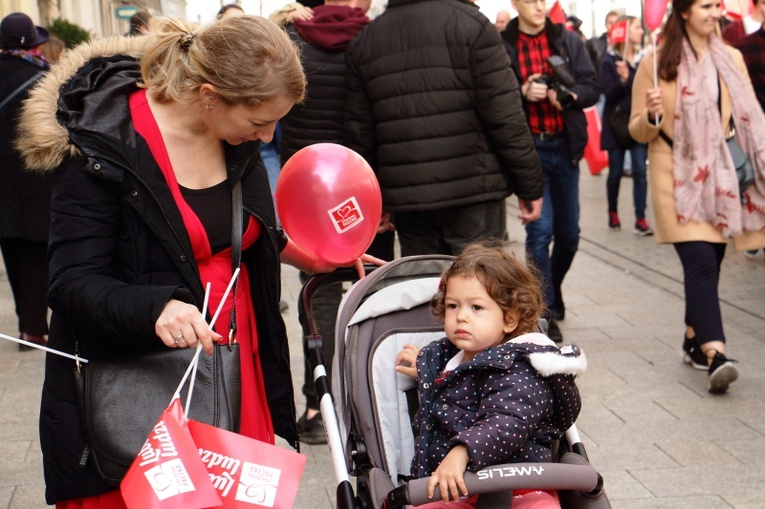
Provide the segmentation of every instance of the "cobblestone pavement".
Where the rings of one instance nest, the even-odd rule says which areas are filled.
[[[706,391],[706,374],[683,365],[678,354],[683,334],[683,294],[681,266],[671,246],[657,245],[653,239],[636,237],[628,226],[632,224],[631,179],[623,179],[620,208],[623,230],[615,233],[607,228],[604,176],[581,175],[582,235],[579,251],[563,287],[567,313],[560,325],[566,341],[580,345],[588,355],[589,369],[579,380],[584,405],[578,424],[592,464],[603,474],[607,493],[614,509],[765,509],[765,263],[762,258],[751,260],[729,248],[723,265],[720,289],[729,356],[740,360],[740,378],[725,396],[713,396]],[[18,352],[16,345],[0,341],[0,475],[0,508],[36,509],[45,507],[37,422],[44,355],[39,352]],[[326,446],[303,446],[308,461],[295,505],[299,509],[333,508],[335,487]],[[295,300],[300,289],[296,270],[283,267],[284,297],[291,306],[284,315],[289,329],[298,412],[302,414],[302,353]],[[0,264],[0,333],[17,335],[13,303],[5,274]],[[516,217],[516,200],[509,199],[508,229],[515,248],[522,250],[524,232]]]

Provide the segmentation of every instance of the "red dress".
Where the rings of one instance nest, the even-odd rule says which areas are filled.
[[[131,114],[136,131],[146,140],[153,156],[163,173],[181,214],[190,239],[203,286],[210,281],[209,315],[213,315],[219,304],[233,272],[231,265],[231,247],[213,255],[207,234],[200,220],[183,198],[159,129],[148,104],[145,89],[132,94],[130,101]],[[253,305],[251,299],[249,275],[243,264],[240,271],[236,299],[237,342],[240,346],[241,372],[241,409],[240,434],[271,444],[275,442],[273,427],[266,396],[258,351],[258,337]],[[96,496],[56,503],[56,509],[125,509],[119,489]],[[230,294],[214,326],[215,330],[227,341],[230,311],[234,296]],[[242,241],[243,250],[253,245],[261,233],[260,223],[248,216],[248,222]]]

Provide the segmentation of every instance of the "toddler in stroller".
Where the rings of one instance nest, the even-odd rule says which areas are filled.
[[[314,276],[303,285],[298,302],[316,387],[336,480],[336,502],[339,509],[376,509],[423,504],[440,498],[440,490],[435,490],[433,500],[427,497],[428,477],[418,478],[411,468],[416,448],[412,422],[419,403],[415,379],[395,370],[396,358],[406,344],[422,348],[444,337],[444,325],[432,313],[431,302],[438,289],[443,274],[455,261],[455,257],[440,255],[402,257],[379,268],[367,267],[369,274],[357,282],[354,271],[342,271]],[[474,472],[471,465],[464,474],[464,481],[470,495],[481,494],[476,507],[510,507],[514,489],[557,490],[563,509],[610,509],[600,476],[589,463],[575,426],[571,426],[550,455],[552,462],[531,462],[540,458],[541,452],[514,454],[511,459],[524,462],[489,466]],[[322,340],[315,322],[312,299],[326,289],[354,281],[337,310],[331,388],[322,356]],[[532,354],[541,353],[554,360],[564,361],[568,357],[538,337],[544,345],[527,345]],[[561,431],[551,426],[550,436],[539,442],[548,445]],[[544,321],[540,319],[538,331],[544,330]],[[356,476],[353,489],[350,476]]]
[[[414,421],[416,434],[411,473],[414,478],[429,476],[427,495],[431,500],[438,486],[441,501],[416,506],[423,509],[445,506],[443,501],[460,500],[458,507],[474,507],[478,497],[468,493],[463,474],[496,464],[519,462],[551,462],[553,445],[575,421],[581,407],[581,400],[573,378],[587,366],[583,354],[575,347],[558,348],[543,334],[536,332],[543,304],[538,280],[524,264],[502,248],[476,244],[467,248],[444,273],[432,302],[433,312],[443,322],[446,336],[422,348],[408,343],[396,358],[396,370],[418,381],[419,405]],[[527,490],[514,493],[512,509],[532,507],[550,509],[561,508],[556,491]]]

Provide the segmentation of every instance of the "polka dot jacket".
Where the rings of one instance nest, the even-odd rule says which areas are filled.
[[[520,336],[507,343],[485,350],[442,377],[443,367],[459,350],[445,338],[435,341],[421,350],[417,359],[419,399],[419,408],[415,416],[415,453],[410,474],[417,479],[432,474],[450,449],[457,444],[466,444],[470,460],[467,470],[474,471],[489,465],[513,462],[552,462],[551,446],[575,421],[581,407],[581,399],[573,378],[587,367],[584,355],[575,345],[559,349],[545,335],[533,333]]]

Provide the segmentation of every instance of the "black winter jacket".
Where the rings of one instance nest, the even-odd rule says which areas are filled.
[[[24,153],[30,165],[55,172],[50,248],[51,287],[48,300],[53,313],[48,346],[71,354],[75,349],[75,331],[82,356],[89,359],[117,356],[153,348],[164,348],[154,331],[154,325],[166,302],[173,297],[202,307],[204,292],[180,211],[144,139],[133,128],[127,99],[140,78],[137,58],[141,52],[141,38],[130,38],[119,44],[108,40],[81,47],[63,65],[86,62],[81,68],[76,65],[61,83],[62,69],[29,98],[22,123],[26,132],[35,127],[47,136],[31,140]],[[245,211],[261,223],[262,233],[256,244],[242,254],[250,276],[266,390],[276,432],[295,445],[295,412],[285,327],[278,310],[280,286],[278,253],[284,239],[274,228],[275,220],[267,174],[254,143],[225,147],[230,182],[241,179]],[[99,494],[114,489],[99,478],[90,462],[78,465],[86,447],[72,375],[73,361],[48,354],[42,395],[40,433],[48,503]]]
[[[303,68],[307,78],[307,93],[304,103],[293,106],[289,113],[280,121],[281,131],[281,138],[279,146],[279,157],[282,165],[297,151],[307,146],[317,143],[336,143],[346,146],[345,113],[346,88],[345,75],[345,52],[321,47],[318,41],[307,41],[299,35],[295,26],[290,24],[286,28],[288,35],[301,46]],[[314,16],[314,19],[327,20],[315,28],[321,27],[328,32],[336,34],[335,41],[343,35],[348,37],[346,43],[351,40],[351,34],[346,31],[334,30],[338,25],[342,26],[342,14],[347,11],[350,15],[351,8],[343,6],[320,6],[316,9],[319,15],[330,10],[335,16]]]
[[[621,111],[629,113],[631,109],[632,89],[637,66],[628,65],[629,75],[627,83],[621,83],[620,78],[616,70],[616,63],[621,57],[607,51],[602,57],[600,63],[600,84],[606,99],[604,110],[600,143],[602,150],[619,149],[625,148],[620,145],[613,132],[608,121],[608,117],[618,106]]]
[[[560,56],[565,60],[568,71],[572,76],[577,84],[571,89],[578,97],[571,107],[564,109],[561,113],[568,133],[571,156],[576,166],[581,159],[588,140],[586,119],[582,110],[595,104],[600,94],[596,73],[583,42],[572,32],[566,29],[564,25],[552,23],[548,17],[545,28],[552,53]],[[518,18],[514,18],[508,25],[502,34],[516,77],[520,81],[521,77],[516,43],[520,32]],[[524,110],[528,108],[524,99]]]
[[[522,109],[517,81],[509,68],[509,62],[495,27],[470,0],[391,0],[385,12],[357,35],[346,50],[348,88],[346,116],[350,147],[365,157],[375,171],[382,189],[384,210],[392,212],[435,210],[503,199],[513,193],[526,200],[539,199],[543,193],[543,180],[538,159]]]
[[[14,238],[37,242],[47,242],[50,223],[50,205],[52,182],[51,176],[27,171],[18,153],[12,145],[17,136],[18,116],[22,101],[26,98],[32,86],[20,93],[0,110],[0,238]],[[18,87],[31,78],[47,70],[14,55],[0,55],[0,74],[3,78],[0,82],[0,102],[11,95]]]

